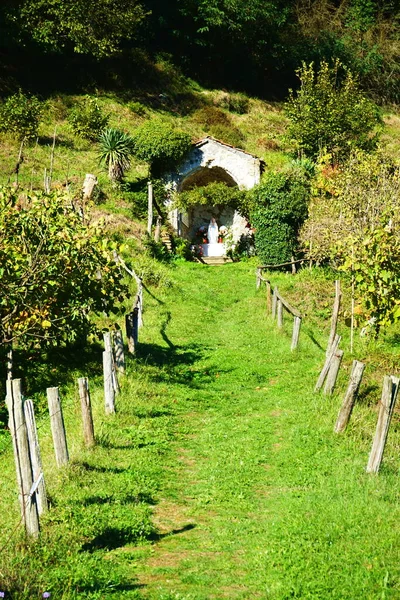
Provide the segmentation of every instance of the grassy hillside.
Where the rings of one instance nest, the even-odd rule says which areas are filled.
[[[153,65],[154,72],[145,89],[116,95],[98,90],[99,105],[105,113],[110,114],[110,126],[131,132],[147,119],[160,118],[189,133],[194,141],[208,134],[263,158],[268,169],[278,169],[290,160],[290,147],[285,137],[287,123],[282,104],[275,104],[227,91],[204,89],[192,80],[185,78],[166,61]],[[147,173],[147,166],[134,160],[128,175],[126,188],[117,192],[110,187],[106,173],[99,165],[97,144],[81,139],[73,134],[67,119],[69,111],[83,96],[55,95],[45,101],[44,120],[40,128],[38,142],[25,147],[23,151],[23,161],[20,167],[19,182],[22,187],[42,188],[45,167],[49,172],[52,137],[56,130],[56,145],[53,178],[53,186],[60,187],[68,185],[73,191],[79,191],[86,173],[91,172],[98,176],[101,189],[105,195],[102,200],[111,200],[110,209],[116,210],[112,200],[123,200],[116,205],[128,216],[132,216],[132,210],[140,215],[140,211],[136,205],[142,189],[142,182]],[[15,182],[17,177],[13,172],[19,155],[20,145],[13,135],[2,133],[0,137],[0,183]],[[385,126],[382,138],[382,146],[397,160],[400,148],[400,118],[394,109],[385,112]]]
[[[337,393],[332,399],[312,393],[316,378],[324,360],[334,282],[322,272],[304,270],[297,276],[270,274],[273,282],[305,315],[299,351],[290,353],[290,325],[287,320],[282,335],[265,312],[265,294],[256,291],[253,262],[206,268],[199,264],[178,263],[170,273],[171,287],[149,288],[145,296],[146,309],[138,357],[129,361],[115,416],[104,417],[100,372],[101,348],[76,356],[68,373],[56,360],[43,374],[42,390],[47,382],[61,382],[72,465],[56,470],[47,420],[43,418],[39,429],[51,506],[39,544],[28,547],[12,527],[19,518],[11,450],[2,454],[3,493],[0,499],[5,547],[0,556],[0,589],[13,590],[13,599],[35,598],[47,590],[56,598],[188,600],[271,598],[370,599],[399,597],[398,503],[399,437],[397,414],[394,419],[382,471],[378,477],[367,476],[364,471],[376,422],[382,372],[393,373],[399,357],[395,330],[378,344],[356,337],[355,356],[363,359],[381,351],[379,360],[372,360],[350,425],[344,436],[332,433],[353,357],[348,353],[348,330],[345,323],[348,295],[340,321],[345,359]],[[76,389],[69,381],[80,374],[90,374],[98,446],[88,452],[82,445]],[[43,392],[37,392],[36,403],[45,402]]]

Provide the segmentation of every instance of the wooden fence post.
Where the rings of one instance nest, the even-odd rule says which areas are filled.
[[[69,459],[65,429],[61,403],[59,395],[59,387],[54,387],[52,388],[47,388],[47,394],[50,418],[50,422],[57,465],[60,467],[68,463]]]
[[[394,377],[384,376],[381,401],[376,429],[371,451],[366,469],[367,473],[378,473],[382,461],[389,430],[390,424],[396,401],[399,389],[399,379]]]
[[[113,386],[116,396],[120,391],[120,387],[118,381],[114,356],[112,344],[112,339],[111,332],[107,332],[103,334],[105,350],[111,353],[112,361],[112,378]]]
[[[21,390],[21,379],[7,380],[6,384],[7,388],[7,402],[9,413],[9,425],[13,441],[14,454],[22,518],[24,522],[27,534],[31,536],[37,537],[39,533],[39,520],[35,494],[32,490],[33,486],[32,468],[29,449],[29,444],[23,408],[23,402]]]
[[[365,368],[365,364],[354,359],[349,383],[335,426],[334,430],[337,434],[343,432],[346,428],[348,423],[357,397],[363,374]]]
[[[111,414],[115,413],[115,392],[113,382],[113,368],[112,353],[108,351],[103,351],[103,366],[104,384],[104,388],[105,410],[106,414]]]
[[[86,447],[93,447],[95,444],[94,429],[91,405],[88,378],[83,377],[78,379],[79,393],[81,405],[83,428],[84,439]]]
[[[313,391],[318,391],[321,389],[327,375],[334,355],[339,345],[342,336],[336,335],[333,342],[330,353],[326,358],[325,362],[318,379],[315,387]]]
[[[137,319],[137,308],[136,310],[136,315],[134,311],[126,315],[125,320],[126,327],[126,331],[128,346],[128,352],[131,354],[135,354],[136,349],[137,331],[137,320],[136,323],[136,328],[135,325],[135,318]],[[136,331],[136,337],[135,334],[135,329]]]
[[[343,350],[338,349],[334,354],[332,358],[331,362],[327,376],[323,392],[327,395],[332,395],[336,384],[338,374],[343,356],[344,353]]]
[[[114,343],[115,361],[117,370],[121,373],[125,373],[125,359],[123,343],[123,338],[121,330],[117,330],[114,335]]]
[[[258,267],[256,270],[256,289],[258,290],[260,288],[261,282],[261,269]]]
[[[277,299],[277,324],[278,328],[282,328],[283,326],[283,305],[281,300],[279,296]]]
[[[151,181],[149,181],[148,184],[148,216],[147,231],[150,237],[151,237],[152,233],[153,211],[153,185]]]
[[[143,327],[143,286],[141,282],[139,286],[138,297],[139,301],[138,322],[138,328],[139,328]]]
[[[277,306],[277,294],[278,292],[276,286],[273,290],[272,301],[272,307],[271,312],[273,320],[274,319],[276,318]]]
[[[297,348],[298,345],[300,332],[301,324],[302,319],[300,317],[294,316],[293,330],[291,348],[292,351]]]
[[[338,318],[340,308],[341,296],[340,284],[340,280],[335,280],[335,298],[331,322],[331,327],[330,334],[327,347],[326,355],[328,356],[330,352],[336,333]]]
[[[32,400],[28,399],[24,401],[24,413],[27,429],[32,470],[33,482],[37,482],[36,498],[37,508],[39,517],[48,510],[48,504],[45,483],[41,458],[40,449],[33,404]]]
[[[270,281],[266,281],[266,304],[268,314],[270,311],[271,313],[271,286]]]

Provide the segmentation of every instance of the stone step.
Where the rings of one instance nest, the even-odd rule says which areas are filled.
[[[223,264],[233,262],[231,258],[225,257],[221,256],[223,257],[202,257],[201,261],[205,264],[212,266],[216,266],[223,265]]]

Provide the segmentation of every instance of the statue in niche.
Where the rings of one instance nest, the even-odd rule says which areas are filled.
[[[207,235],[209,244],[218,244],[219,229],[215,218],[213,216],[208,227]]]

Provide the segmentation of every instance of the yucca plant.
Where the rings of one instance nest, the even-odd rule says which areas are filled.
[[[100,163],[104,165],[108,170],[109,177],[113,183],[117,183],[122,181],[125,173],[130,167],[130,157],[132,153],[132,138],[127,134],[116,129],[111,128],[107,128],[99,136],[100,151],[99,156]]]

